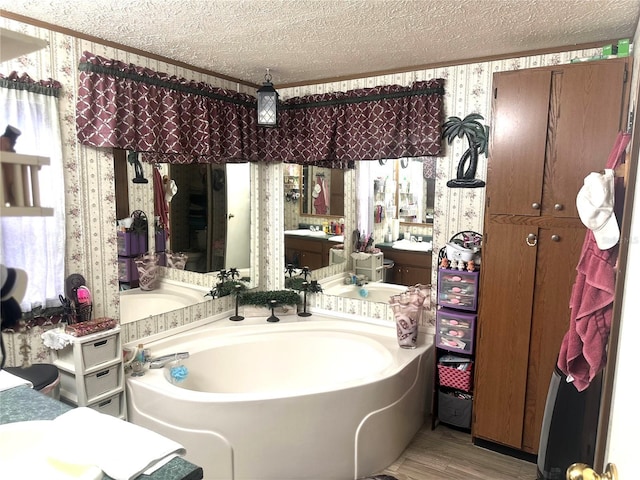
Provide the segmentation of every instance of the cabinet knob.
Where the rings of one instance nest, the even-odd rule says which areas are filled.
[[[551,240],[555,242],[559,242],[560,240],[560,236],[556,234],[554,234],[551,236]]]
[[[536,245],[537,243],[537,237],[535,234],[531,233],[526,237],[526,242],[528,246],[532,247]]]
[[[558,211],[562,211],[564,208],[565,207],[561,204],[557,203],[554,206],[554,210]]]
[[[539,210],[540,208],[540,203],[536,202],[532,203],[531,207],[535,210]]]

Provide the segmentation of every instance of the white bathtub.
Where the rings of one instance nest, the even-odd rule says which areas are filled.
[[[345,274],[341,274],[326,281],[321,282],[324,294],[328,295],[339,296],[347,298],[363,300],[380,303],[388,303],[390,297],[407,291],[407,286],[381,282],[370,282],[361,287],[353,284],[345,285],[343,280]],[[366,294],[364,295],[360,292],[364,288]]]
[[[180,283],[169,280],[163,280],[160,284],[159,288],[148,291],[142,290],[138,288],[126,290],[120,292],[120,323],[124,324],[138,320],[153,315],[164,313],[205,301],[212,299],[204,296],[210,289]]]
[[[128,420],[166,435],[185,446],[188,460],[203,467],[205,479],[246,480],[336,480],[357,479],[383,470],[399,456],[423,423],[430,399],[427,394],[432,376],[432,341],[422,337],[418,349],[402,349],[397,346],[394,326],[324,317],[315,313],[312,317],[288,323],[267,324],[263,319],[254,325],[222,320],[167,338],[150,342],[142,340],[154,356],[188,350],[192,356],[184,362],[190,373],[182,386],[172,385],[165,379],[163,370],[149,370],[144,376],[127,378]]]

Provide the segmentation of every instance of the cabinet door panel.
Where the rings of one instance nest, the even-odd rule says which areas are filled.
[[[526,386],[536,254],[536,247],[527,246],[526,239],[529,234],[537,235],[537,227],[526,225],[510,225],[488,221],[485,228],[486,236],[483,245],[478,326],[477,353],[476,361],[473,435],[516,448],[521,448]]]
[[[626,61],[613,60],[565,66],[554,72],[552,78],[552,94],[550,104],[549,126],[550,130],[544,178],[543,213],[559,217],[578,217],[574,199],[583,183],[583,178],[593,171],[601,171],[605,166],[607,159],[623,120],[623,98],[625,91],[625,77]]]
[[[532,453],[538,453],[540,434],[547,394],[552,373],[556,364],[562,340],[569,326],[570,311],[569,304],[571,292],[576,276],[576,267],[586,230],[583,226],[573,228],[549,227],[541,227],[539,231],[537,260],[530,345],[530,356],[527,383],[527,388],[523,443],[523,450]]]
[[[536,216],[540,215],[540,210],[532,207],[534,203],[541,204],[549,99],[551,84],[551,70],[533,70],[498,73],[494,74],[493,80],[494,92],[486,189],[487,211],[492,214],[505,213]]]

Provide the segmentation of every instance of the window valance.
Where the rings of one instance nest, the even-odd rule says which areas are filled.
[[[409,87],[391,85],[333,93],[292,98],[280,103],[280,126],[276,130],[257,127],[256,113],[257,103],[253,96],[179,78],[115,60],[110,60],[85,52],[81,59],[76,124],[80,143],[97,147],[112,147],[149,153],[142,157],[148,161],[176,163],[216,163],[246,161],[286,162],[353,169],[354,161],[434,155],[440,154],[441,132],[443,109],[444,80],[440,79],[418,82]]]
[[[0,74],[0,87],[4,88],[24,91],[36,94],[56,97],[59,97],[62,86],[59,82],[50,78],[46,80],[35,80],[25,73],[19,74],[15,70],[8,75]]]
[[[217,163],[236,161],[258,160],[257,123],[255,117],[256,99],[252,96],[214,87],[202,82],[190,81],[84,52],[79,65],[80,75],[76,117],[77,135],[82,144],[98,147],[111,147],[144,152],[153,152],[166,156],[165,161],[180,163],[202,162]]]

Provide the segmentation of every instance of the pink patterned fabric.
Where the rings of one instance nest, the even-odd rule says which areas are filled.
[[[257,121],[255,117],[255,97],[213,87],[204,83],[189,81],[114,60],[110,60],[85,52],[81,58],[76,120],[78,138],[83,144],[98,147],[114,147],[143,152],[154,152],[163,154],[162,160],[173,163],[189,163],[196,162],[217,163],[260,159],[257,148]]]
[[[81,60],[76,122],[78,138],[83,144],[98,147],[113,147],[148,153],[144,160],[155,162],[182,163],[217,163],[246,161],[285,162],[353,169],[355,160],[362,160],[439,155],[441,150],[441,128],[443,113],[444,79],[416,82],[410,87],[391,85],[341,92],[293,98],[279,104],[281,110],[279,129],[258,128],[256,116],[257,101],[254,97],[167,75],[84,52]]]

